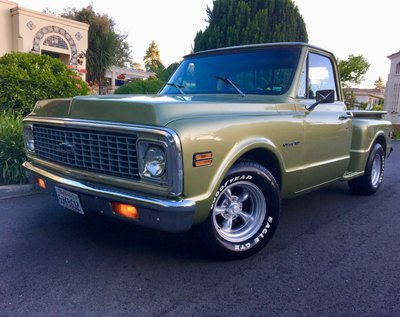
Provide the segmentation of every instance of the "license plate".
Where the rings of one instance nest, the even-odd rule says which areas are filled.
[[[84,214],[81,204],[79,200],[79,196],[76,194],[61,188],[55,187],[56,192],[59,204],[64,207],[68,209],[72,210],[81,214]]]

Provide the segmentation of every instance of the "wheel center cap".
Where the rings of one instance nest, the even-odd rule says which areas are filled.
[[[240,211],[241,213],[241,206],[237,203],[232,203],[229,208],[229,212],[233,215],[237,215]]]

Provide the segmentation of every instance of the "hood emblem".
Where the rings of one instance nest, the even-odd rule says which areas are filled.
[[[70,143],[66,142],[63,142],[59,144],[59,147],[61,151],[62,152],[66,154],[74,154],[74,145]]]

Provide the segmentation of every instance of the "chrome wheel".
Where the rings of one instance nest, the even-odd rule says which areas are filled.
[[[348,183],[350,190],[353,194],[370,195],[374,194],[378,189],[381,185],[384,173],[385,163],[385,153],[381,144],[376,142],[372,147],[367,160],[365,168],[365,172],[363,176],[350,180]]]
[[[241,181],[228,186],[220,193],[212,211],[213,223],[217,233],[224,239],[230,242],[239,243],[247,240],[254,236],[261,227],[266,216],[266,203],[264,195],[260,188],[251,182],[245,181]]]
[[[382,164],[381,155],[380,155],[377,153],[376,153],[373,160],[371,171],[371,184],[373,187],[377,187],[379,185],[381,176],[382,168]]]

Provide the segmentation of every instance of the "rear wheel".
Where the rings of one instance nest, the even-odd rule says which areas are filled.
[[[228,259],[234,259],[247,257],[257,252],[266,245],[274,233],[279,221],[279,215],[281,206],[280,201],[280,193],[279,188],[273,176],[262,166],[256,163],[249,161],[242,161],[232,167],[222,182],[216,194],[208,217],[206,221],[203,225],[203,231],[206,235],[207,240],[213,254],[219,258]]]
[[[381,185],[384,173],[385,161],[385,154],[381,144],[377,143],[373,145],[373,146],[370,152],[365,169],[364,175],[348,182],[350,190],[353,194],[366,195],[371,195],[375,193]]]

